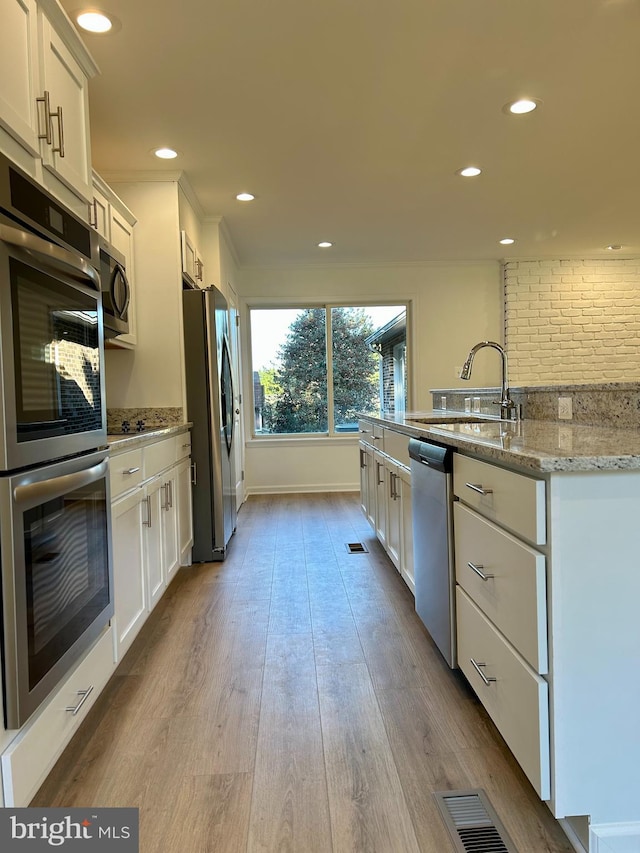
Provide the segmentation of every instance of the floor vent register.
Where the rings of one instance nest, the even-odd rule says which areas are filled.
[[[517,849],[509,837],[485,793],[482,789],[462,790],[434,792],[435,799],[453,842],[455,849],[461,853],[517,853]]]
[[[346,543],[346,547],[347,551],[351,554],[368,553],[368,549],[363,543],[359,542],[353,543]]]

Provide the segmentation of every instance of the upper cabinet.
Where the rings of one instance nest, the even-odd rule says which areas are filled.
[[[181,247],[182,269],[183,277],[192,287],[202,287],[204,279],[204,265],[197,247],[195,243],[186,230],[181,230]]]
[[[92,200],[88,94],[88,81],[98,70],[75,30],[56,0],[0,0],[0,18],[3,23],[0,33],[0,148],[20,166],[76,212],[87,218],[87,204]]]
[[[204,265],[201,250],[202,242],[202,212],[199,204],[185,176],[182,176],[178,189],[178,201],[181,247],[181,261],[183,282],[192,287],[205,287]]]

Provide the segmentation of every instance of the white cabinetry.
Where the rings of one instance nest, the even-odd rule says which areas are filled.
[[[88,79],[97,72],[97,68],[59,4],[51,0],[0,0],[0,127],[0,149],[77,213],[86,218],[86,203],[91,200],[91,172],[88,98]]]
[[[41,15],[39,22],[41,29],[41,85],[43,101],[39,102],[40,110],[39,121],[41,129],[41,152],[45,168],[56,175],[80,197],[87,201],[91,201],[91,162],[89,124],[88,79],[84,70],[46,15]]]
[[[200,287],[204,286],[204,264],[195,242],[186,230],[181,230],[181,250],[182,268],[183,276],[191,285]]]
[[[361,506],[378,539],[410,589],[414,592],[412,513],[411,500],[411,473],[409,465],[408,436],[363,419],[359,422],[360,480]]]
[[[4,806],[17,807],[26,807],[46,777],[104,687],[114,670],[112,630],[109,626],[60,688],[56,691],[43,708],[24,726],[2,754],[2,771]]]
[[[2,135],[3,148],[7,149],[9,140],[15,140],[32,158],[39,157],[39,146],[36,110],[36,99],[39,94],[37,43],[37,8],[35,0],[0,0],[0,17],[2,24],[0,31],[0,125],[6,133]],[[15,153],[15,145],[5,152],[10,156]],[[19,164],[25,166],[25,160],[17,156]]]
[[[551,795],[548,684],[542,676],[547,672],[547,610],[544,555],[518,537],[543,546],[546,539],[545,485],[543,481],[478,460],[454,454],[454,492],[461,502],[454,505],[458,663],[541,798],[547,800]]]
[[[115,654],[117,662],[121,659],[179,568],[181,560],[188,561],[192,534],[190,479],[185,481],[185,472],[190,473],[190,460],[180,449],[190,445],[187,434],[178,434],[123,453],[113,455],[111,476],[112,490],[116,496],[112,509],[115,603]]]

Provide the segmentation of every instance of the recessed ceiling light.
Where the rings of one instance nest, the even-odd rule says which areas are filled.
[[[332,247],[332,243],[328,241],[323,241],[318,243],[318,247],[323,248],[328,248]]]
[[[173,159],[177,157],[178,153],[173,149],[166,147],[162,147],[154,150],[155,156],[161,159]]]
[[[499,240],[500,244],[506,245],[510,245],[515,243],[515,239],[513,238],[507,238],[509,237]]]
[[[537,109],[540,104],[540,101],[536,99],[523,98],[512,102],[507,103],[503,109],[506,112],[517,115],[529,113]]]
[[[609,245],[606,247],[609,251],[610,250],[616,251],[622,249],[622,245],[616,244],[611,244],[613,245]]]
[[[98,11],[83,11],[76,14],[76,21],[81,28],[92,33],[105,33],[111,30],[113,25],[112,21],[105,13]]]
[[[473,166],[469,166],[464,168],[457,170],[456,174],[465,177],[473,177],[481,174],[481,169],[477,167]]]
[[[240,201],[251,201],[255,199],[255,196],[252,194],[247,192],[243,192],[236,195],[236,199]]]

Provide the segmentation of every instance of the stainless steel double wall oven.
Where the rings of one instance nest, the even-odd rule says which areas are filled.
[[[4,158],[0,157],[0,548],[2,583],[2,669],[5,728],[20,728],[99,635],[113,613],[110,538],[108,463],[104,390],[104,354],[98,244],[95,232]]]

